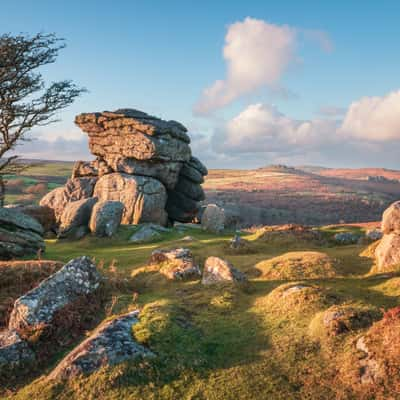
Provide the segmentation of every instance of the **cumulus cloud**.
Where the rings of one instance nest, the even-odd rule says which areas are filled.
[[[229,26],[226,34],[223,55],[226,65],[226,79],[218,80],[204,90],[194,109],[195,114],[204,115],[223,107],[240,97],[253,92],[262,87],[268,87],[271,93],[292,93],[280,85],[281,78],[290,65],[298,60],[295,49],[299,38],[317,42],[323,50],[330,52],[333,48],[333,44],[326,33],[318,30],[300,29],[294,28],[287,25],[280,25],[272,24],[262,20],[247,17],[243,21],[237,22]]]
[[[361,140],[381,142],[400,139],[400,90],[381,97],[364,97],[359,100],[352,103],[349,108],[344,119],[343,123],[339,132],[343,137],[350,137]]]
[[[268,23],[264,21],[247,17],[244,21],[235,23],[229,26],[225,39],[225,45],[223,51],[223,56],[226,62],[227,75],[225,80],[217,80],[209,87],[205,89],[199,101],[195,107],[195,112],[199,114],[205,114],[229,104],[240,96],[253,91],[261,86],[268,85],[272,86],[278,83],[283,73],[295,56],[294,52],[296,37],[296,30],[286,25],[281,26]]]
[[[280,112],[273,106],[261,103],[249,105],[241,112],[223,125],[218,127],[210,140],[210,144],[219,158],[223,154],[229,159],[236,160],[237,165],[241,165],[241,159],[252,160],[253,167],[267,164],[271,162],[336,164],[344,162],[350,165],[371,164],[371,160],[392,168],[394,163],[398,164],[395,154],[400,150],[400,90],[381,97],[366,97],[352,103],[345,112],[331,112],[332,116],[305,120],[294,119]]]

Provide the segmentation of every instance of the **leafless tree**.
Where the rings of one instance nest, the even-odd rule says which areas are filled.
[[[4,175],[17,172],[22,166],[16,162],[17,155],[7,155],[10,151],[15,149],[16,145],[22,141],[27,140],[26,134],[34,127],[47,125],[58,120],[54,117],[58,111],[70,105],[85,89],[77,87],[72,81],[68,80],[52,83],[46,86],[42,75],[39,71],[42,66],[55,62],[60,50],[66,46],[63,39],[57,38],[55,34],[39,33],[33,36],[4,34],[0,36],[0,206],[4,205],[5,186]]]

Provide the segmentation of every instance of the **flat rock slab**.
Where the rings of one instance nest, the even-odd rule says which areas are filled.
[[[129,241],[133,243],[148,243],[157,240],[161,238],[162,233],[170,232],[170,229],[164,227],[153,223],[146,224],[141,224],[136,232],[130,237]]]
[[[97,328],[93,334],[66,356],[49,376],[49,379],[69,379],[79,375],[92,373],[102,367],[115,365],[125,361],[144,357],[155,356],[152,352],[136,342],[132,335],[132,326],[138,322],[138,312],[134,311],[109,321]]]
[[[51,322],[55,312],[76,300],[81,296],[93,293],[99,286],[101,281],[101,277],[95,265],[89,257],[84,256],[72,260],[57,272],[46,279],[38,286],[26,294],[15,301],[13,309],[10,316],[9,325],[9,329],[22,329],[28,327],[36,327]]]
[[[242,283],[247,280],[245,275],[241,272],[235,268],[234,268],[232,264],[227,261],[220,258],[211,256],[206,259],[203,272],[202,283],[206,285],[219,283],[224,282]]]
[[[0,207],[0,227],[6,227],[8,226],[26,231],[31,231],[41,235],[45,232],[41,224],[36,220],[30,216],[13,209],[8,208]]]
[[[24,368],[31,364],[35,361],[35,355],[28,345],[26,341],[23,340],[15,330],[6,330],[0,333],[0,376],[6,376],[14,370]]]

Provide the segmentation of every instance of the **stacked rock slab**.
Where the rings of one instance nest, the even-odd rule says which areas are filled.
[[[121,109],[114,112],[83,113],[77,116],[74,122],[88,135],[90,152],[96,156],[96,160],[89,162],[78,161],[75,165],[72,174],[65,187],[55,189],[42,199],[41,204],[53,208],[59,223],[66,205],[70,202],[97,196],[98,201],[120,201],[124,206],[121,224],[154,223],[167,226],[168,221],[191,222],[198,212],[198,202],[204,200],[204,193],[201,185],[207,172],[206,167],[196,158],[191,156],[190,139],[184,126],[175,121],[166,121],[132,109]]]
[[[400,268],[400,201],[397,201],[388,207],[383,214],[381,231],[383,232],[383,236],[375,251],[375,255],[379,272],[383,272]]]

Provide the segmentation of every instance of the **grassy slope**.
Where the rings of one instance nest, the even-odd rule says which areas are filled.
[[[206,399],[318,399],[353,398],[343,385],[335,379],[335,357],[348,348],[349,340],[362,332],[352,332],[339,339],[334,349],[334,358],[327,357],[327,351],[309,335],[309,325],[316,313],[329,306],[322,303],[298,304],[295,308],[272,307],[268,294],[284,281],[262,281],[253,265],[262,260],[274,257],[289,251],[312,250],[322,251],[339,261],[339,278],[312,280],[312,284],[320,287],[335,295],[339,303],[355,302],[367,307],[389,308],[397,304],[400,293],[396,286],[384,285],[385,279],[365,277],[372,265],[371,259],[359,256],[363,246],[320,247],[302,241],[257,241],[257,234],[246,235],[251,242],[251,251],[246,254],[233,254],[227,245],[230,236],[214,236],[195,229],[189,229],[184,234],[174,233],[165,235],[161,242],[145,245],[133,245],[126,242],[132,230],[125,226],[115,239],[86,238],[79,242],[47,242],[47,258],[65,261],[82,254],[93,256],[121,276],[133,280],[138,297],[125,293],[114,300],[113,313],[118,314],[136,306],[141,308],[141,322],[133,328],[136,339],[148,346],[159,356],[151,363],[130,363],[100,371],[92,376],[71,381],[67,384],[53,385],[41,378],[24,388],[17,394],[16,399]],[[158,274],[145,269],[131,277],[133,272],[145,264],[151,251],[158,247],[182,246],[191,248],[200,264],[209,255],[218,255],[226,258],[250,277],[250,284],[242,288],[225,285],[206,288],[197,282],[168,282]],[[189,243],[178,240],[185,234],[197,239]],[[338,230],[333,226],[325,230],[328,236]],[[356,231],[361,228],[345,228]]]

